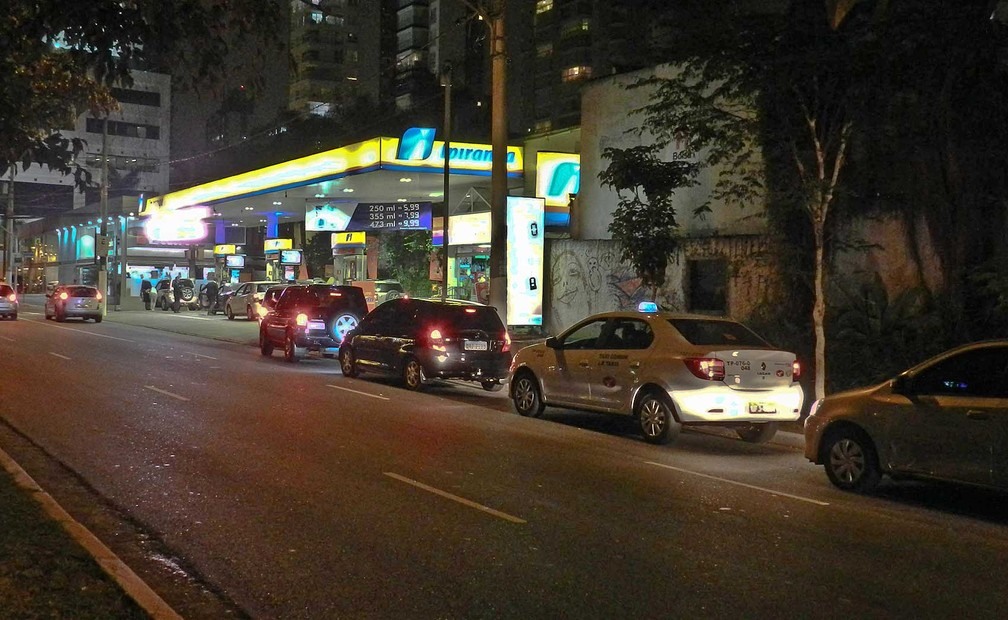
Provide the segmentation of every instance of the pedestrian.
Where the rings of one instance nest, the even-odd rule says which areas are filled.
[[[181,307],[182,295],[182,286],[180,276],[176,274],[171,283],[173,298],[172,308],[173,312],[178,313]]]
[[[143,279],[141,283],[140,290],[141,298],[144,304],[145,310],[152,310],[152,284],[148,279]]]
[[[207,315],[216,315],[216,306],[219,288],[217,282],[211,279],[205,286],[205,292],[208,305]]]

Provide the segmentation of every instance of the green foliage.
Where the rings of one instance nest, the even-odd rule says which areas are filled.
[[[831,369],[830,384],[833,390],[870,385],[894,376],[900,372],[948,348],[952,342],[939,307],[925,289],[918,287],[903,292],[890,301],[880,278],[876,278],[851,290],[841,289],[836,303],[832,306],[827,327],[831,344],[827,354]]]
[[[621,260],[629,262],[644,285],[651,289],[651,300],[656,299],[657,289],[664,285],[666,268],[678,249],[677,231],[679,227],[672,201],[675,189],[695,185],[699,166],[694,162],[683,160],[663,161],[657,156],[662,146],[652,145],[626,149],[606,148],[602,156],[611,162],[599,176],[602,184],[616,190],[619,200],[609,230],[621,248]]]
[[[431,290],[429,257],[433,249],[431,232],[427,231],[396,231],[382,235],[378,277],[382,279],[394,279],[399,281],[408,294],[418,296],[428,296]]]
[[[131,86],[130,69],[139,66],[171,71],[175,88],[220,76],[223,69],[220,60],[233,42],[252,35],[268,41],[277,41],[285,5],[280,1],[246,0],[161,0],[64,2],[59,0],[8,3],[0,20],[0,75],[4,76],[4,86],[0,91],[0,175],[5,177],[11,168],[25,168],[34,162],[65,174],[74,174],[77,185],[83,189],[91,180],[74,158],[85,148],[81,141],[64,139],[56,128],[71,126],[78,115],[86,111],[100,117],[118,107],[109,90],[113,85]]]
[[[965,304],[972,328],[971,339],[1008,338],[1008,258],[999,257],[991,259],[978,266],[968,274],[968,286],[966,292],[968,302]]]
[[[303,250],[303,259],[308,271],[309,277],[326,277],[325,273],[326,265],[333,265],[333,257],[331,243],[331,234],[327,232],[315,232],[311,237],[306,240]]]

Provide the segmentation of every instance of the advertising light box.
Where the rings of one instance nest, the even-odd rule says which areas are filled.
[[[243,268],[245,265],[245,255],[227,255],[226,258],[226,266],[230,268]]]
[[[430,202],[405,202],[365,203],[352,200],[339,199],[320,202],[309,202],[306,208],[305,226],[307,231],[322,232],[362,231],[379,230],[431,230],[432,206]]]
[[[536,156],[536,196],[543,198],[546,206],[545,221],[546,226],[570,226],[570,196],[578,194],[580,187],[580,158],[579,154],[543,152],[538,152]]]
[[[288,250],[293,248],[293,240],[288,238],[283,239],[266,239],[264,242],[264,252],[270,253],[271,252],[279,252],[283,250]]]
[[[202,242],[209,236],[209,228],[205,220],[211,216],[211,208],[204,206],[194,206],[171,211],[162,210],[153,212],[146,218],[143,226],[145,234],[151,243],[160,244],[190,244]]]
[[[542,289],[543,273],[545,208],[543,199],[507,196],[507,325],[543,325],[543,298]]]
[[[280,260],[281,264],[290,265],[300,265],[302,261],[302,254],[301,250],[282,250],[280,256]]]

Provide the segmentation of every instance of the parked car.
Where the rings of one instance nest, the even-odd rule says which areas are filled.
[[[361,373],[381,373],[400,377],[406,388],[413,390],[419,389],[427,378],[462,379],[480,382],[484,389],[492,391],[501,389],[501,381],[507,377],[512,355],[510,338],[504,325],[493,307],[468,302],[399,298],[383,303],[367,315],[347,336],[339,350],[342,371],[345,376],[353,377]]]
[[[396,280],[360,280],[351,282],[353,285],[361,287],[364,291],[365,297],[368,303],[369,310],[372,310],[386,301],[406,296],[406,293],[401,283]]]
[[[876,386],[834,394],[815,402],[805,423],[805,456],[814,463],[823,465],[829,480],[840,489],[859,492],[870,492],[883,477],[931,479],[1008,490],[1008,339],[968,344],[942,353]]]
[[[240,284],[233,294],[229,296],[224,305],[225,314],[229,320],[233,320],[236,316],[243,316],[249,320],[255,320],[257,316],[256,305],[261,302],[268,288],[282,283],[277,281],[253,281]]]
[[[174,309],[174,304],[177,300],[179,307],[185,307],[191,310],[195,310],[199,309],[199,302],[196,287],[193,281],[187,278],[179,278],[179,284],[181,291],[181,299],[175,300],[172,284],[173,280],[165,278],[159,281],[154,288],[155,294],[155,307],[165,311],[170,309]]]
[[[236,284],[226,283],[220,286],[217,297],[216,302],[212,308],[207,308],[210,315],[216,315],[218,311],[223,313],[228,299],[233,295],[237,288]],[[204,306],[208,305],[205,299],[200,301]]]
[[[642,304],[643,311],[608,312],[589,316],[557,336],[518,351],[511,368],[510,395],[514,409],[523,416],[540,416],[548,405],[633,417],[647,442],[659,444],[673,440],[684,425],[716,424],[733,428],[743,441],[766,442],[776,433],[779,423],[799,420],[804,395],[799,384],[800,368],[794,353],[778,350],[745,326],[733,320],[708,316],[659,312],[653,304]]]
[[[312,284],[271,288],[267,293],[279,290],[276,306],[261,319],[259,341],[262,355],[271,356],[274,348],[282,347],[286,361],[295,363],[309,351],[316,351],[327,357],[335,357],[346,334],[353,329],[367,312],[366,302],[362,291],[359,287]]]
[[[62,285],[55,287],[51,293],[47,293],[44,309],[44,315],[46,319],[55,318],[57,322],[62,322],[69,317],[77,317],[86,320],[90,318],[97,323],[102,322],[105,301],[102,294],[95,286],[73,285]]]
[[[18,316],[19,304],[18,297],[15,290],[8,283],[0,283],[0,318],[9,318],[16,320]]]

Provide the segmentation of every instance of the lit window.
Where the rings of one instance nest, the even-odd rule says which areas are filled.
[[[590,77],[591,73],[591,67],[587,66],[576,66],[567,68],[562,71],[562,81],[569,82]]]
[[[553,0],[537,0],[536,5],[536,15],[541,14],[552,10],[553,6]]]
[[[310,18],[311,22],[318,24],[323,22],[323,15],[321,12],[313,11],[310,14]]]

